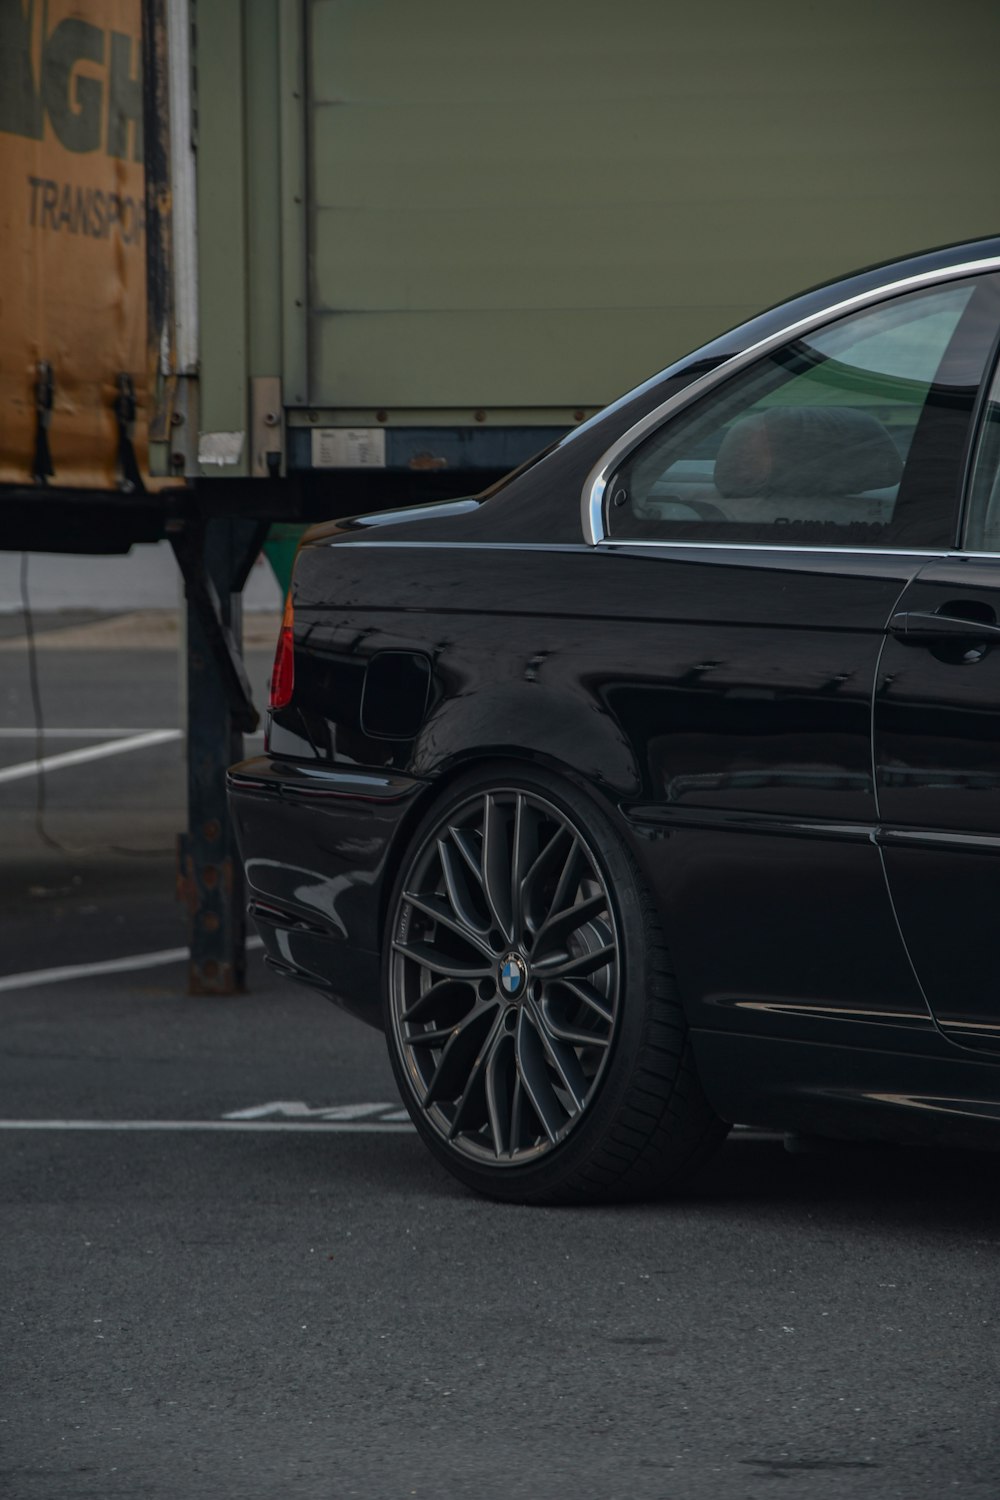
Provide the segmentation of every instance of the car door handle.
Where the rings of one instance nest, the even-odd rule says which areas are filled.
[[[917,645],[962,640],[971,641],[1000,642],[1000,625],[987,623],[977,620],[930,612],[910,611],[896,613],[891,617],[888,628],[890,633],[900,641]]]

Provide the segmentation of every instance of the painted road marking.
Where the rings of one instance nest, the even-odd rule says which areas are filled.
[[[135,726],[129,727],[112,727],[86,728],[52,727],[46,726],[43,733],[43,739],[112,739],[138,735],[149,731]],[[0,739],[38,739],[38,730],[33,727],[0,727]]]
[[[301,1101],[277,1101],[227,1113],[222,1118],[226,1120],[259,1120],[271,1117],[302,1120],[311,1119],[338,1121],[358,1120],[367,1117],[380,1117],[389,1122],[403,1122],[409,1119],[408,1113],[397,1104],[389,1103],[364,1103],[311,1107]]]
[[[94,761],[104,758],[181,739],[184,732],[179,729],[146,731],[121,739],[114,739],[88,748],[76,750],[16,764],[0,770],[0,783],[11,782],[36,775],[41,771],[47,772]]]
[[[270,1120],[255,1119],[163,1120],[0,1119],[0,1131],[48,1132],[189,1133],[195,1132],[380,1134],[413,1133],[413,1124],[400,1118],[405,1113],[384,1105],[366,1106],[335,1106],[330,1109],[392,1109],[392,1113],[378,1118],[322,1118]],[[782,1142],[782,1133],[736,1126],[729,1141]]]
[[[105,727],[93,728],[50,727],[45,726],[43,738],[48,739],[107,739],[136,736],[150,731],[134,727]],[[39,731],[33,727],[8,727],[0,726],[0,739],[36,739]],[[244,734],[245,739],[263,738],[265,731],[259,730]]]
[[[363,1118],[379,1118],[388,1123],[403,1122],[409,1119],[407,1112],[397,1104],[385,1103],[366,1103],[319,1106],[310,1106],[300,1100],[279,1100],[226,1113],[222,1119],[234,1121],[256,1121],[272,1118],[296,1120],[339,1121],[359,1120]],[[782,1138],[781,1133],[757,1127],[737,1124],[732,1129],[745,1139],[750,1137],[765,1139]]]
[[[109,974],[130,972],[186,960],[190,954],[186,946],[115,959],[24,972],[0,976],[0,991],[12,991],[32,987]],[[246,938],[247,951],[259,949],[263,946],[262,939],[256,936]]]
[[[0,1120],[0,1131],[130,1132],[143,1133],[155,1132],[320,1133],[362,1134],[367,1133],[408,1133],[413,1131],[412,1124],[374,1120],[314,1121],[244,1121],[223,1119],[219,1120],[84,1120],[64,1119],[42,1120]]]

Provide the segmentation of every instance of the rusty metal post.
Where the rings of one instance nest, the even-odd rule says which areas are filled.
[[[226,803],[225,774],[227,766],[243,758],[243,728],[247,719],[234,702],[232,687],[218,643],[219,626],[238,653],[242,637],[242,587],[266,531],[259,522],[219,518],[197,523],[186,539],[189,556],[203,565],[202,580],[218,601],[218,619],[206,611],[205,588],[191,589],[191,563],[184,568],[187,587],[188,829],[179,839],[178,893],[190,912],[189,992],[193,994],[231,995],[246,989],[246,905],[242,870]]]

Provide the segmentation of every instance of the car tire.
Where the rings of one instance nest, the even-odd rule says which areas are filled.
[[[713,1113],[698,1082],[686,1020],[676,990],[660,916],[630,852],[603,810],[579,788],[542,770],[493,767],[462,777],[430,808],[406,849],[388,908],[383,990],[390,1059],[407,1109],[432,1154],[464,1185],[499,1200],[529,1203],[577,1203],[651,1197],[688,1179],[730,1128]]]

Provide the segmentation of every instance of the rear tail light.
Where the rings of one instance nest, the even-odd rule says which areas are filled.
[[[269,707],[272,712],[285,706],[292,700],[294,686],[294,651],[293,646],[294,624],[294,611],[291,590],[286,599],[271,677],[269,701]]]

